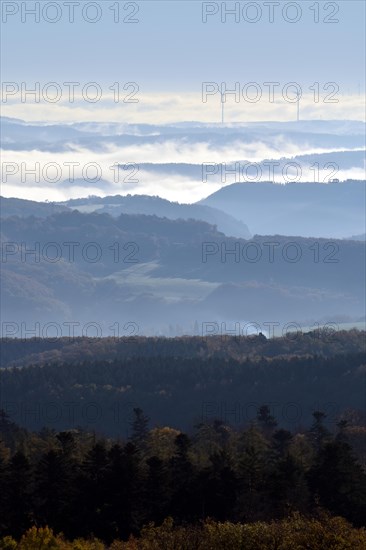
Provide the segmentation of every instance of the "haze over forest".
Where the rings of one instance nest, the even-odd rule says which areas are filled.
[[[0,300],[0,550],[366,550],[366,404],[365,400],[366,302],[366,238],[365,3],[354,0],[307,2],[196,2],[176,1],[1,2],[1,83]]]

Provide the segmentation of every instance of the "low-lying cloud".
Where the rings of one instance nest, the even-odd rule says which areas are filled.
[[[49,127],[43,124],[30,126],[20,121],[7,121],[3,137],[2,166],[2,195],[29,199],[59,201],[88,195],[135,194],[157,195],[170,200],[189,203],[196,202],[232,182],[275,181],[283,184],[289,181],[327,181],[331,178],[346,179],[365,179],[365,163],[363,149],[356,145],[362,142],[362,123],[316,121],[290,126],[275,124],[221,127],[191,123],[183,126],[146,126],[91,122]],[[207,164],[212,165],[207,177],[203,177],[203,167]],[[269,159],[276,164],[271,173],[266,164]],[[229,172],[235,162],[238,167],[237,173]],[[75,135],[71,141],[67,139],[71,131]],[[345,132],[340,134],[341,125],[345,125]]]

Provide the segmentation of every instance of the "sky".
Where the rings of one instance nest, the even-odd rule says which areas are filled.
[[[156,1],[152,0],[132,2],[106,0],[95,2],[86,1],[24,2],[2,0],[2,82],[24,83],[31,90],[39,81],[41,90],[49,81],[60,85],[62,96],[57,103],[45,102],[41,96],[40,105],[33,105],[31,95],[22,104],[20,95],[8,96],[2,106],[4,115],[33,120],[35,116],[52,120],[121,119],[161,123],[195,119],[207,121],[220,119],[220,97],[218,91],[208,97],[205,104],[202,100],[202,87],[204,82],[225,83],[229,91],[239,82],[240,95],[239,102],[233,95],[227,96],[227,115],[229,121],[275,119],[290,119],[296,115],[294,105],[283,100],[283,89],[289,82],[296,82],[304,95],[304,118],[364,118],[362,99],[365,86],[365,2],[352,0],[333,2],[242,2]],[[101,100],[90,104],[81,93],[83,85],[96,81],[102,92]],[[119,104],[126,96],[122,86],[130,82],[136,83],[138,104]],[[75,104],[70,104],[66,82],[79,82]],[[113,91],[108,89],[117,81],[122,89],[118,104],[113,102]],[[277,82],[273,105],[268,101],[269,91],[266,82]],[[323,101],[337,88],[333,99],[339,99],[338,104]],[[258,90],[263,94],[257,103],[251,102]],[[319,87],[319,101],[315,103],[315,94],[314,85]],[[39,10],[39,23],[29,11]],[[224,13],[236,5],[238,9],[235,14]],[[255,82],[255,89],[246,86]]]
[[[225,125],[261,121],[297,121],[297,98],[300,93],[299,116],[301,121],[322,120],[365,121],[365,2],[356,0],[338,1],[285,1],[203,2],[195,0],[173,1],[68,0],[16,1],[1,0],[1,44],[2,116],[40,124],[107,123],[162,125],[198,121],[205,123],[221,123],[223,98]],[[218,147],[208,141],[192,142],[188,124],[187,136],[173,142],[167,136],[154,146],[120,148],[111,139],[107,149],[98,153],[68,142],[68,161],[77,158],[107,162],[111,160],[138,162],[195,162],[236,160],[229,147]],[[3,156],[5,162],[63,162],[66,153],[38,150],[36,144],[28,143],[23,151],[11,146],[11,139],[4,131],[1,138],[7,143]],[[17,184],[13,184],[2,185],[4,195],[61,200],[68,192],[74,196],[103,192],[98,188],[66,190]],[[200,182],[185,182],[185,192],[181,191],[181,181],[178,177],[174,184],[164,180],[158,187],[159,194],[172,200],[199,200],[207,191]],[[322,148],[310,142],[301,146],[293,143],[284,130],[276,138],[284,147],[275,151],[276,157],[321,152]],[[260,136],[251,145],[238,143],[238,148],[249,152],[241,157],[256,161],[274,157]],[[154,194],[155,182],[151,179],[142,190]],[[337,150],[353,150],[349,146],[339,143]]]

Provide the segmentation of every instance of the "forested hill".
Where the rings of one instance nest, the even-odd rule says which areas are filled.
[[[49,323],[58,324],[57,336],[69,336],[65,323],[72,321],[80,325],[74,336],[83,336],[81,325],[98,322],[102,336],[116,336],[108,327],[135,323],[134,335],[152,336],[156,335],[177,336],[192,334],[195,321],[200,325],[206,321],[231,323],[255,321],[260,324],[273,320],[281,324],[297,321],[304,327],[323,320],[335,322],[341,318],[358,323],[364,315],[365,242],[346,240],[307,239],[294,236],[258,235],[249,240],[228,237],[207,223],[195,220],[170,220],[153,216],[123,214],[117,218],[104,214],[83,214],[75,211],[55,214],[46,218],[30,218],[11,217],[1,220],[2,262],[1,294],[3,317],[3,336],[23,336],[20,324],[24,324],[27,333],[38,323],[41,337],[55,336],[42,329]],[[131,331],[120,331],[119,336],[131,335]],[[5,330],[9,325],[20,330]]]
[[[25,342],[13,341],[3,342],[4,365],[17,358],[17,365],[34,364],[23,368],[4,368],[1,373],[2,407],[14,421],[27,428],[39,430],[44,427],[61,430],[80,427],[108,435],[125,437],[128,430],[132,410],[138,406],[151,418],[151,427],[169,425],[176,429],[190,429],[197,423],[216,419],[238,426],[250,423],[261,405],[269,406],[281,427],[298,429],[309,424],[313,410],[323,410],[328,416],[327,421],[333,426],[346,414],[363,422],[365,405],[364,386],[365,370],[364,333],[353,331],[346,333],[324,334],[320,336],[315,333],[270,340],[261,335],[247,338],[218,338],[140,339],[136,342],[80,339],[66,346],[66,340],[56,342],[47,352],[50,343],[33,341]]]
[[[248,336],[235,336],[223,335],[202,337],[198,336],[185,336],[173,338],[159,337],[142,337],[136,336],[119,338],[115,337],[105,338],[72,337],[54,338],[0,338],[1,347],[0,356],[0,368],[19,367],[61,362],[76,363],[89,359],[111,361],[117,359],[139,357],[178,357],[206,359],[211,357],[224,358],[231,358],[242,360],[248,357],[305,356],[313,355],[329,357],[335,354],[364,352],[366,348],[366,332],[355,329],[347,331],[335,331],[332,325],[307,332],[296,332],[296,325],[292,325],[292,331],[285,336],[276,338],[267,338],[261,334]]]

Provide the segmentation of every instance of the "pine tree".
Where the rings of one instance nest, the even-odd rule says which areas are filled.
[[[292,435],[289,431],[282,429],[275,431],[273,435],[274,447],[275,450],[283,459],[288,452],[289,446],[292,440]]]
[[[107,509],[106,511],[110,528],[109,536],[113,538],[127,538],[131,533],[137,534],[141,526],[144,513],[143,508],[143,499],[142,495],[143,485],[140,454],[136,446],[129,441],[124,447],[118,444],[114,445],[111,449],[108,456],[109,462],[106,477]]]
[[[65,526],[67,526],[70,519],[69,507],[72,499],[71,492],[72,494],[74,486],[71,482],[70,470],[68,462],[64,460],[61,452],[53,449],[42,455],[37,468],[36,479],[37,517],[41,524],[45,524],[57,531],[65,530]]]
[[[320,503],[334,514],[343,516],[356,525],[361,526],[365,524],[366,497],[366,475],[362,468],[357,462],[352,453],[350,446],[346,443],[342,441],[331,441],[324,444],[319,451],[314,464],[308,474],[309,483],[315,500],[319,499]]]
[[[165,462],[156,456],[152,456],[146,462],[148,469],[146,483],[144,487],[144,491],[145,509],[146,513],[145,517],[146,521],[153,521],[159,525],[169,514],[169,508],[171,495],[171,491],[169,485],[169,471]]]
[[[257,421],[264,434],[268,437],[270,436],[277,425],[277,422],[273,415],[271,415],[269,407],[266,405],[262,405],[259,409],[257,413]]]
[[[319,452],[324,443],[329,439],[330,433],[324,425],[323,423],[326,417],[326,413],[320,411],[313,412],[314,421],[309,431],[310,439],[316,451]]]
[[[32,513],[32,470],[30,462],[22,452],[18,451],[9,461],[4,482],[5,505],[6,509],[5,513],[7,532],[18,539],[31,525]]]
[[[175,440],[175,446],[176,450],[174,455],[170,461],[171,471],[171,484],[172,497],[171,508],[172,516],[180,520],[189,521],[197,517],[198,512],[197,503],[197,499],[195,495],[195,489],[196,473],[189,456],[189,451],[191,447],[191,442],[186,434],[180,433]]]
[[[80,532],[84,537],[93,534],[98,537],[103,538],[106,531],[105,520],[106,515],[105,512],[107,499],[106,478],[108,463],[108,453],[104,441],[97,441],[86,455],[81,465],[81,470],[77,480],[79,516],[78,514]]]
[[[231,519],[233,510],[236,504],[237,496],[237,482],[231,457],[226,449],[210,456],[211,465],[205,472],[201,473],[200,478],[202,487],[201,491],[203,495],[203,505],[204,517],[208,516],[220,521]]]
[[[261,432],[252,424],[249,429],[240,437],[240,450],[238,470],[238,488],[239,492],[238,509],[237,513],[240,520],[254,520],[260,518],[264,508],[263,495],[264,485],[269,467],[269,460],[270,456],[269,443]]]
[[[143,451],[146,449],[147,440],[148,436],[148,429],[149,419],[143,412],[141,408],[134,408],[133,411],[134,415],[134,419],[131,423],[132,433],[130,439],[131,442],[136,446],[138,450]]]

